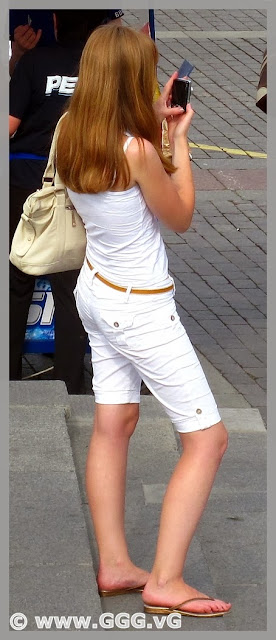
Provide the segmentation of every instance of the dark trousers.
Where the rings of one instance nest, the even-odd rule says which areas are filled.
[[[47,275],[52,290],[55,308],[55,334],[54,379],[64,380],[69,394],[76,394],[84,392],[84,357],[87,345],[87,335],[79,318],[73,293],[76,283],[79,271],[73,270],[65,272]],[[22,355],[29,309],[32,299],[35,281],[35,277],[22,272],[10,263],[10,309],[9,313],[10,325],[10,380],[18,380],[22,378]],[[10,243],[22,212],[23,203],[31,191],[11,186],[10,191]]]

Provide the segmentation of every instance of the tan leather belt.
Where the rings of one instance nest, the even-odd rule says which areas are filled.
[[[156,294],[168,292],[174,288],[174,287],[173,283],[167,287],[162,288],[158,289],[146,290],[148,289],[141,289],[131,288],[131,293],[138,294]],[[95,277],[108,286],[118,291],[125,292],[127,292],[127,287],[125,287],[119,286],[111,282],[102,276],[97,272],[96,271],[95,276]],[[87,257],[86,259],[87,263],[91,271],[92,270],[95,269],[94,268],[89,261]]]

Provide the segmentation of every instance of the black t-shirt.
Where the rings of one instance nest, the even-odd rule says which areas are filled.
[[[10,154],[24,153],[33,154],[39,156],[48,156],[53,132],[58,119],[66,108],[66,104],[73,92],[77,79],[82,46],[73,47],[65,47],[57,44],[52,46],[42,47],[28,51],[19,61],[10,80],[10,115],[22,120],[20,126],[10,141]],[[32,189],[40,188],[42,175],[46,165],[45,159],[10,159],[10,180],[11,184]]]
[[[36,32],[38,29],[42,28],[42,35],[36,46],[37,47],[49,45],[55,42],[55,38],[53,24],[53,10],[39,9],[10,9],[9,14],[9,27],[10,39],[13,40],[14,36],[14,29],[20,25],[25,25],[29,23]],[[116,19],[125,15],[121,9],[115,9],[113,10],[107,9],[105,10],[100,10],[106,12],[106,16],[103,21],[105,22]],[[99,11],[96,9],[95,13]]]
[[[54,43],[43,47],[39,41],[38,46],[24,54],[16,65],[10,81],[10,115],[20,119],[21,123],[17,131],[10,140],[10,154],[25,153],[43,157],[48,156],[52,137],[55,126],[60,116],[66,108],[66,104],[73,92],[77,80],[79,63],[84,44],[65,46]],[[10,168],[10,184],[28,189],[32,191],[41,187],[42,176],[48,160],[21,158],[15,158],[11,155]],[[38,29],[39,23],[35,23],[35,19],[48,20],[53,27],[52,11],[40,10],[35,11],[29,10],[30,16],[33,20],[32,25]],[[12,33],[17,23],[23,24],[27,22],[28,12],[10,10],[10,25]],[[123,10],[104,10],[106,14],[105,21],[115,20],[123,15]]]

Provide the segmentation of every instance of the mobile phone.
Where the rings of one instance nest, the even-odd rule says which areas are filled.
[[[183,107],[184,111],[186,111],[186,105],[190,102],[191,92],[192,91],[191,80],[188,78],[178,78],[174,80],[172,88],[172,93],[171,106],[173,107],[178,106]]]

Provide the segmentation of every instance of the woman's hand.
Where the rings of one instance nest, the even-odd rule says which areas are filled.
[[[178,72],[174,72],[171,77],[165,85],[159,97],[153,104],[154,110],[159,123],[161,124],[163,120],[171,116],[177,116],[183,114],[184,111],[182,107],[171,107],[171,97],[173,81],[178,77]]]
[[[186,107],[186,112],[182,113],[182,115],[173,115],[172,112],[168,118],[167,116],[168,129],[168,133],[170,145],[173,147],[176,139],[181,138],[187,138],[188,132],[194,112],[190,103],[188,103]],[[171,113],[173,110],[171,108]]]

